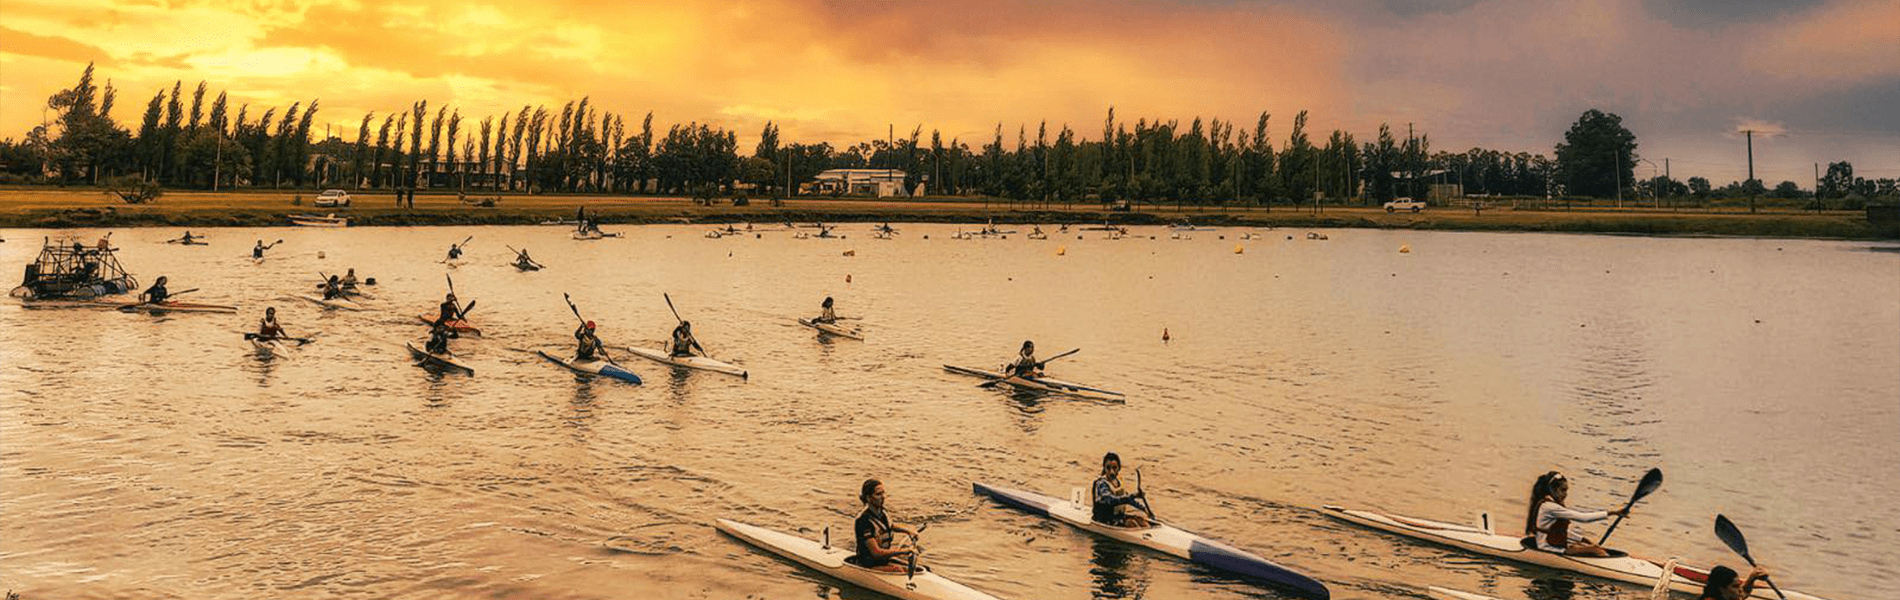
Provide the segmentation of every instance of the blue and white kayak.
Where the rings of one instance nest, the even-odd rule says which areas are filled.
[[[854,552],[815,541],[725,519],[718,519],[715,526],[721,531],[738,539],[833,577],[873,591],[904,600],[999,600],[993,596],[950,580],[920,565],[916,573],[880,571],[857,566],[847,560]]]
[[[1057,520],[1098,535],[1126,543],[1144,547],[1211,567],[1258,579],[1285,589],[1323,600],[1330,597],[1330,592],[1323,584],[1307,576],[1230,545],[1159,522],[1149,528],[1128,528],[1112,526],[1092,521],[1091,507],[1076,501],[1064,500],[1029,492],[973,483],[973,491],[1011,507]]]
[[[641,378],[632,372],[611,361],[600,360],[582,361],[571,358],[560,358],[543,351],[536,352],[549,361],[579,373],[608,377],[635,384],[642,384]]]
[[[1126,399],[1126,395],[1119,392],[1085,386],[1070,382],[1044,377],[1026,377],[1010,376],[1003,373],[973,368],[950,365],[943,365],[944,370],[953,373],[996,380],[1000,383],[1028,391],[1054,393],[1098,400],[1121,401]]]

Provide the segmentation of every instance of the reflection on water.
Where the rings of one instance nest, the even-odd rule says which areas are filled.
[[[953,240],[954,226],[909,225],[899,238],[793,239],[783,231],[712,240],[697,226],[627,227],[625,239],[575,242],[562,227],[220,230],[219,240],[285,239],[261,264],[232,247],[164,245],[176,231],[118,230],[122,261],[139,276],[169,275],[175,288],[201,287],[199,301],[240,305],[238,315],[152,315],[0,306],[0,584],[43,597],[196,597],[792,598],[866,595],[716,534],[709,522],[723,516],[809,536],[849,530],[863,478],[883,478],[901,519],[930,521],[931,564],[941,574],[1005,598],[1282,598],[1280,591],[1109,541],[972,497],[971,480],[1057,491],[1088,482],[1103,451],[1119,451],[1169,520],[1317,577],[1340,598],[1414,597],[1425,584],[1482,591],[1508,599],[1604,600],[1633,597],[1637,588],[1519,567],[1336,523],[1312,510],[1329,502],[1465,523],[1481,512],[1519,516],[1531,478],[1554,467],[1573,474],[1575,504],[1613,508],[1648,467],[1664,468],[1668,482],[1617,530],[1618,544],[1641,555],[1739,564],[1707,530],[1715,512],[1747,524],[1751,547],[1787,586],[1838,598],[1900,597],[1899,520],[1883,507],[1900,492],[1900,301],[1900,256],[1848,242],[1345,230],[1237,241],[1244,230],[1198,232],[1188,241],[1140,228],[1121,240]],[[573,351],[567,292],[617,346],[659,347],[676,322],[661,296],[668,293],[716,355],[751,370],[750,380],[620,357],[645,386],[579,376],[523,350]],[[442,250],[475,235],[454,282],[485,336],[453,342],[477,375],[442,374],[415,367],[401,343],[426,333],[414,315],[434,309],[444,290]],[[1050,366],[1051,376],[1129,393],[1120,403],[977,388],[981,380],[942,372],[942,364],[1000,365],[1025,338],[1048,350],[1084,349]],[[318,273],[350,269],[378,280],[362,312],[323,310],[286,294],[310,294]],[[264,362],[242,338],[265,307],[277,307],[287,329],[318,341]],[[829,295],[866,326],[866,341],[822,337],[796,323]],[[517,272],[501,246],[528,247],[548,270]],[[3,244],[0,267],[25,265],[37,247]]]

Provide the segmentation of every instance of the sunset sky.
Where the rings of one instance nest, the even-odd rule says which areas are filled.
[[[1786,179],[1811,187],[1812,163],[1851,159],[1862,176],[1900,177],[1900,0],[1309,0],[997,1],[942,2],[777,0],[710,2],[468,1],[0,0],[0,137],[20,138],[41,121],[46,97],[72,84],[88,61],[121,91],[113,117],[133,129],[150,95],[182,78],[188,92],[200,79],[255,107],[321,99],[320,120],[351,141],[362,113],[404,110],[417,99],[459,107],[465,119],[591,96],[595,105],[634,120],[652,110],[658,126],[697,119],[737,129],[747,150],[765,121],[777,121],[788,140],[850,143],[923,126],[980,146],[1001,121],[1012,142],[1017,124],[1067,123],[1094,140],[1110,104],[1123,119],[1216,117],[1251,124],[1262,109],[1273,113],[1275,146],[1282,145],[1295,112],[1306,108],[1319,134],[1341,127],[1368,141],[1381,121],[1430,133],[1435,151],[1486,148],[1547,153],[1578,114],[1592,107],[1618,113],[1638,136],[1642,157],[1670,160],[1677,179],[1702,174],[1718,185],[1747,176],[1741,127],[1783,133],[1756,137],[1757,173],[1769,186]]]

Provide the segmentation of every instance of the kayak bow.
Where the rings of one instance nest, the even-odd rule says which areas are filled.
[[[742,541],[796,562],[834,578],[874,591],[904,600],[999,600],[993,596],[950,580],[919,565],[914,576],[902,571],[892,572],[873,570],[857,566],[845,560],[854,554],[850,551],[826,545],[819,542],[725,519],[717,519],[715,525],[717,529]]]
[[[471,376],[475,373],[472,368],[460,363],[451,356],[447,355],[430,353],[421,348],[414,342],[406,342],[406,347],[419,366],[432,367],[448,371],[463,372]]]
[[[464,319],[453,319],[445,324],[459,335],[475,337],[481,337],[482,333],[480,329],[474,326]],[[439,314],[431,313],[422,313],[418,317],[424,324],[433,325]]]

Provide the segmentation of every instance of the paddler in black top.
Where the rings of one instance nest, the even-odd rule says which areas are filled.
[[[431,337],[425,347],[425,351],[432,354],[445,355],[451,355],[448,346],[448,340],[459,336],[454,330],[441,321],[432,324]]]
[[[285,333],[277,319],[274,307],[268,307],[264,316],[259,325],[259,329],[256,335],[257,339],[268,340],[286,337]]]
[[[439,307],[439,313],[435,323],[441,323],[456,320],[463,320],[463,316],[464,308],[458,304],[455,294],[451,292],[446,295],[445,299]]]
[[[525,249],[517,250],[518,257],[515,263],[517,267],[524,269],[534,268],[538,266],[530,257],[528,253]]]
[[[1145,491],[1126,493],[1118,476],[1122,465],[1117,453],[1109,452],[1103,458],[1101,472],[1092,487],[1092,521],[1117,527],[1134,528],[1147,528],[1153,526],[1143,514],[1145,505]]]
[[[1034,356],[1034,341],[1026,340],[1023,344],[1018,357],[1006,366],[1004,370],[1006,375],[1021,377],[1038,377],[1042,375],[1042,363],[1037,361]]]
[[[885,511],[885,490],[881,482],[876,479],[867,479],[861,487],[860,499],[865,507],[855,521],[854,534],[856,553],[852,560],[858,566],[870,569],[892,572],[905,572],[908,566],[902,562],[909,559],[914,551],[908,547],[896,547],[893,533],[899,532],[910,535],[913,545],[917,535],[916,531],[904,526],[891,523]]]
[[[828,296],[823,301],[821,305],[821,315],[810,320],[814,323],[821,323],[830,324],[838,322],[838,318],[834,311],[834,302],[833,298]]]
[[[324,286],[323,300],[334,300],[344,298],[344,293],[339,278],[335,275],[330,275]]]
[[[596,356],[602,353],[604,348],[600,340],[595,333],[596,325],[594,321],[586,321],[573,333],[578,345],[576,353],[576,360],[585,361],[591,361],[596,360]]]
[[[140,297],[143,303],[154,304],[158,304],[166,301],[170,295],[166,287],[168,280],[167,276],[159,276],[151,287],[142,293]]]
[[[183,244],[189,245],[194,243],[195,237],[187,229],[179,241],[182,245]]]
[[[263,257],[265,251],[277,245],[276,241],[268,245],[265,244],[259,239],[253,249],[253,257],[254,259]]]
[[[1757,565],[1743,582],[1736,571],[1726,566],[1716,566],[1710,570],[1703,590],[1696,600],[1742,600],[1751,596],[1757,582],[1767,580],[1768,572]]]
[[[669,349],[669,354],[674,357],[687,357],[694,356],[696,350],[698,355],[704,355],[705,351],[696,340],[691,331],[690,322],[682,320],[672,333]]]
[[[462,251],[459,244],[452,244],[447,254],[447,260],[454,260],[460,258],[462,254]]]

